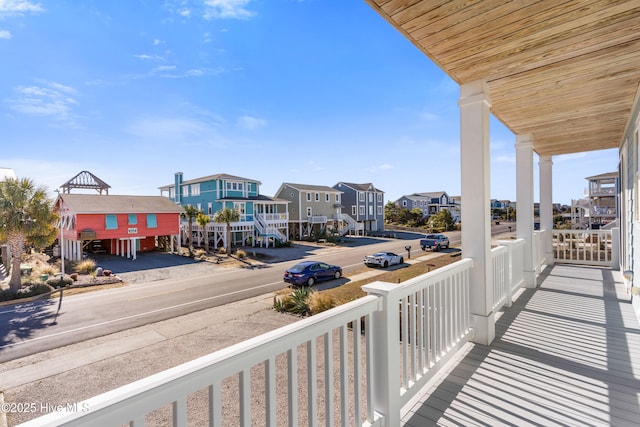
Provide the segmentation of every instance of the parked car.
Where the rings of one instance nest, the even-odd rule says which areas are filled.
[[[283,280],[288,283],[295,285],[303,285],[312,286],[317,282],[325,280],[338,279],[342,276],[342,268],[338,266],[328,264],[323,262],[313,261],[303,261],[286,270],[284,274]]]
[[[420,240],[420,245],[422,250],[426,250],[428,248],[434,251],[439,251],[444,248],[449,248],[450,243],[448,237],[442,234],[427,234],[424,238]]]
[[[392,265],[405,263],[402,256],[391,252],[378,252],[372,255],[367,255],[364,260],[365,265],[369,266],[380,266],[384,268]]]

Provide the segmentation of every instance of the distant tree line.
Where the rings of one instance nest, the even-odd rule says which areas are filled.
[[[449,210],[444,209],[427,217],[424,216],[422,210],[418,208],[409,209],[400,207],[390,201],[385,206],[385,222],[388,224],[393,224],[410,227],[419,228],[425,228],[426,230],[439,232],[455,230],[456,224]]]

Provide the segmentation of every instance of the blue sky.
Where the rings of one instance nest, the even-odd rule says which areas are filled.
[[[92,172],[112,186],[111,194],[159,195],[158,187],[173,182],[173,172],[183,171],[185,180],[222,172],[260,180],[262,194],[274,195],[282,182],[331,186],[340,181],[360,183],[373,182],[391,201],[412,192],[445,191],[451,195],[460,195],[460,179],[458,86],[376,13],[362,0],[186,0],[70,1],[0,0],[0,167],[13,167],[18,177],[28,177],[52,191],[84,169]],[[585,177],[617,170],[617,150],[554,157],[554,202],[567,203],[584,195]],[[515,136],[495,119],[491,123],[491,197],[515,200]]]

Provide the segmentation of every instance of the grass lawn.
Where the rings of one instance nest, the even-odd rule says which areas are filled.
[[[428,272],[461,260],[460,253],[458,251],[457,256],[453,256],[446,254],[402,268],[391,270],[375,276],[360,280],[349,282],[339,287],[325,290],[320,292],[332,297],[336,301],[342,304],[364,296],[367,294],[360,288],[364,285],[377,281],[393,283],[400,283]]]

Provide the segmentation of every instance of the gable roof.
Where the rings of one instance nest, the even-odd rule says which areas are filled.
[[[108,191],[111,186],[90,172],[88,171],[82,171],[60,186],[64,193],[70,193],[70,189],[93,189],[97,191],[101,194],[104,190],[108,195]]]
[[[258,180],[241,177],[223,173],[211,175],[206,176],[183,181],[180,185],[185,185],[204,182],[219,180],[247,181],[255,182],[259,185],[263,184]],[[165,190],[176,186],[173,182],[172,184],[165,185],[158,188]]]
[[[296,190],[301,191],[309,191],[335,193],[342,193],[342,191],[336,189],[331,187],[318,185],[295,184],[293,183],[283,183],[280,188],[287,186]]]
[[[383,192],[383,191],[377,188],[371,183],[365,183],[359,184],[355,183],[339,182],[333,187],[339,187],[342,185],[346,186],[358,191],[368,191]]]
[[[618,172],[612,172],[608,173],[605,173],[593,176],[587,177],[586,179],[590,181],[604,180],[607,179],[615,179],[619,178],[619,176]]]
[[[160,196],[139,196],[117,195],[82,194],[59,194],[54,206],[59,207],[61,200],[68,211],[78,214],[94,214],[107,213],[111,214],[120,213],[179,213],[183,212],[183,208],[177,205],[166,197]]]

